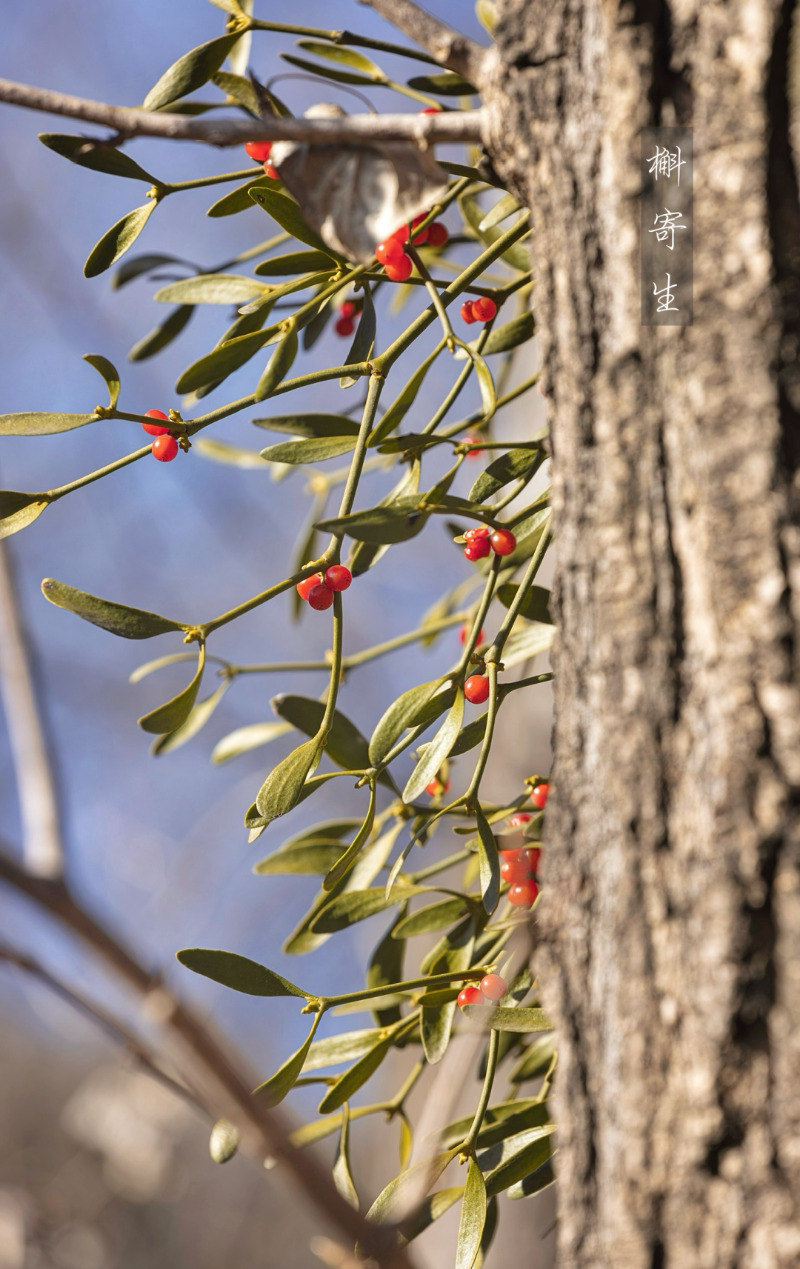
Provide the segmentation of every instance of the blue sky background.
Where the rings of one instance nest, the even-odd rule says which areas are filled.
[[[286,560],[308,511],[302,473],[275,484],[266,473],[235,470],[205,461],[195,451],[166,466],[147,459],[58,503],[10,543],[56,757],[64,807],[70,878],[81,897],[187,994],[211,1009],[265,1075],[296,1045],[307,1024],[290,1002],[254,1002],[191,976],[173,962],[174,949],[187,945],[223,946],[251,956],[321,993],[354,989],[362,980],[365,956],[381,935],[383,919],[366,922],[306,959],[285,958],[279,947],[316,892],[315,878],[256,878],[252,864],[307,822],[361,808],[361,796],[338,782],[248,847],[241,818],[269,767],[291,747],[283,740],[219,769],[208,762],[212,745],[235,726],[272,718],[268,698],[278,691],[321,692],[323,675],[261,676],[235,684],[205,731],[182,750],[156,761],[134,720],[187,682],[185,666],[163,671],[132,687],[127,676],[141,662],[181,648],[177,636],[136,643],[119,640],[44,602],[38,589],[43,576],[181,619],[209,619],[286,575]],[[80,355],[101,352],[123,371],[122,409],[180,406],[173,387],[181,370],[213,345],[227,322],[228,310],[200,308],[182,337],[158,358],[134,366],[125,360],[128,349],[167,313],[145,280],[113,293],[109,273],[87,282],[81,268],[92,246],[115,220],[144,200],[145,186],[75,167],[36,142],[37,131],[82,132],[70,121],[5,107],[0,110],[0,410],[87,410],[104,399],[104,385]],[[168,64],[188,49],[222,32],[225,15],[202,0],[140,0],[134,5],[42,0],[7,8],[0,75],[101,100],[137,105]],[[394,550],[346,596],[346,652],[412,628],[427,607],[470,569],[439,524],[416,541]],[[0,482],[6,488],[38,490],[67,482],[141,444],[139,426],[115,421],[58,437],[2,440]],[[225,188],[172,197],[158,208],[133,251],[164,251],[212,264],[270,235],[270,224],[257,207],[237,217],[210,220],[203,213]],[[237,661],[319,657],[329,642],[328,617],[307,610],[299,627],[288,620],[288,602],[281,598],[218,634],[210,650]],[[341,705],[368,735],[386,704],[406,687],[432,677],[448,665],[458,648],[455,632],[431,650],[412,649],[358,671],[344,687]],[[548,702],[544,694],[506,706],[503,741],[490,769],[492,794],[514,793],[522,776],[548,766]],[[79,950],[33,910],[0,889],[0,924],[6,937],[102,995],[106,987]],[[140,140],[127,149],[144,166],[173,181],[247,166],[240,152],[213,152],[197,145]],[[348,0],[305,0],[291,7],[292,20],[314,26],[338,25],[390,40],[395,33],[369,9]],[[0,833],[7,842],[20,842],[14,783],[4,726],[0,720]],[[291,49],[294,37],[256,33],[251,64],[262,80],[285,69],[277,51]],[[452,368],[441,358],[406,428],[423,423],[452,380]],[[214,429],[214,436],[256,449],[267,443],[246,412]],[[469,4],[440,0],[431,8],[485,44],[487,39]],[[208,399],[208,408],[251,391],[263,363],[259,357]],[[503,424],[524,435],[543,423],[541,400],[534,391]],[[318,99],[348,100],[327,89],[289,83],[280,89],[296,111]],[[59,1012],[39,1021],[65,1044],[82,1044],[86,1031]],[[30,997],[1,970],[0,1009],[30,1012]],[[341,361],[343,342],[328,333],[304,362],[309,368]],[[327,383],[295,403],[301,409],[339,409],[340,388]],[[359,495],[359,506],[371,505],[398,479],[395,472],[375,478]],[[403,78],[423,71],[422,65],[375,54],[385,70]],[[415,108],[408,99],[380,89],[371,94],[378,110]],[[382,344],[423,304],[415,299],[400,319],[378,319]],[[256,16],[286,21],[287,6],[256,0]],[[395,372],[391,401],[420,354],[416,346]],[[478,403],[471,385],[451,417],[462,417]],[[535,353],[529,344],[520,358],[519,377],[533,370]]]

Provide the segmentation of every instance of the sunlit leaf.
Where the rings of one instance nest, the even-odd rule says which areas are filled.
[[[193,441],[194,451],[202,457],[215,462],[245,470],[265,470],[265,464],[260,454],[256,451],[236,446],[216,439],[206,438],[200,438]]]
[[[186,968],[239,992],[257,996],[291,996],[311,999],[310,995],[284,978],[258,963],[236,953],[214,949],[188,948],[176,953],[177,958]]]
[[[90,253],[84,266],[84,275],[88,278],[92,278],[104,272],[131,247],[141,232],[157,204],[156,199],[151,199],[145,204],[128,213],[112,226],[100,239]]]
[[[249,196],[283,228],[294,237],[326,255],[330,257],[330,250],[316,232],[306,224],[296,203],[281,193],[258,186],[250,190]]]
[[[41,133],[38,138],[47,148],[81,166],[116,176],[142,180],[150,184],[156,183],[156,179],[113,143],[99,139],[55,133]]]
[[[520,615],[529,620],[552,625],[552,619],[549,607],[550,591],[544,588],[531,585],[520,609]],[[498,588],[497,596],[502,604],[508,609],[514,601],[519,588],[517,584],[509,583]]]
[[[142,361],[156,354],[174,340],[186,326],[194,311],[194,305],[182,305],[173,310],[166,319],[147,334],[132,347],[128,354],[128,359],[132,362]]]
[[[425,1198],[416,1208],[414,1212],[400,1223],[399,1229],[405,1242],[411,1242],[422,1233],[441,1216],[452,1207],[455,1202],[463,1195],[464,1186],[443,1189]]]
[[[531,1196],[540,1192],[545,1188],[555,1182],[555,1176],[551,1159],[548,1160],[515,1184],[509,1187],[507,1191],[508,1197],[512,1199],[517,1199]]]
[[[413,725],[413,720],[422,708],[428,704],[446,681],[438,679],[421,684],[406,691],[391,704],[384,713],[376,726],[369,743],[369,758],[372,765],[380,763],[405,730]]]
[[[350,1099],[376,1071],[394,1044],[395,1036],[391,1034],[381,1037],[378,1032],[376,1041],[371,1048],[330,1087],[320,1102],[318,1109],[318,1114],[326,1114],[337,1109]]]
[[[457,691],[446,719],[433,739],[426,747],[403,791],[403,802],[410,803],[421,793],[435,776],[448,756],[461,728],[464,710],[464,697],[462,691]]]
[[[382,505],[341,517],[320,522],[318,527],[324,531],[346,534],[358,540],[378,545],[399,543],[415,537],[424,527],[430,513],[420,509],[421,495],[412,494],[400,498],[388,505]]]
[[[226,1119],[220,1119],[214,1125],[211,1132],[209,1142],[209,1154],[214,1162],[222,1164],[228,1161],[236,1154],[241,1136],[236,1126]]]
[[[260,454],[262,460],[296,465],[316,463],[350,452],[355,448],[356,441],[355,437],[332,436],[334,437],[311,438],[277,443],[262,450]]]
[[[258,276],[285,276],[328,269],[332,270],[336,268],[336,263],[329,254],[318,251],[310,250],[290,253],[280,256],[273,256],[261,262],[254,271]]]
[[[145,97],[143,109],[153,111],[189,94],[206,83],[213,74],[218,71],[240,37],[238,32],[208,41],[185,54],[169,67]]]
[[[0,540],[19,531],[34,521],[50,503],[50,499],[46,494],[38,493],[34,494],[0,489]]]
[[[223,681],[217,689],[203,701],[195,703],[187,718],[176,730],[161,736],[154,742],[151,751],[156,757],[171,752],[191,740],[207,723],[229,687],[232,680],[228,679]]]
[[[257,386],[255,396],[256,401],[260,401],[268,397],[280,384],[290,370],[298,351],[298,336],[296,330],[292,327],[281,339],[267,364]]]
[[[319,1040],[315,1040],[311,1047],[303,1069],[309,1071],[340,1064],[359,1058],[372,1047],[376,1039],[375,1030],[370,1028],[342,1033]]]
[[[474,482],[468,496],[470,501],[481,503],[485,502],[499,490],[514,480],[521,478],[530,478],[548,457],[540,445],[535,447],[510,450],[493,460]]]
[[[535,333],[535,324],[532,312],[527,312],[520,316],[491,331],[483,347],[482,352],[484,356],[506,352],[530,340]]]
[[[478,1253],[486,1219],[487,1194],[483,1174],[475,1159],[470,1157],[467,1179],[464,1192],[458,1235],[455,1263],[455,1269],[471,1269]]]
[[[254,207],[254,201],[250,196],[250,191],[256,189],[271,190],[276,191],[280,190],[280,182],[261,173],[257,173],[252,179],[230,191],[216,201],[208,208],[206,215],[213,218],[217,218],[237,214]]]
[[[317,63],[286,53],[281,52],[279,56],[287,62],[305,72],[339,83],[364,86],[371,86],[378,81],[373,75],[366,75],[355,72],[338,70],[327,66],[321,66]]]
[[[482,219],[479,226],[480,230],[484,232],[500,223],[515,212],[521,210],[522,206],[514,195],[506,192]]]
[[[253,1096],[269,1107],[279,1104],[293,1087],[302,1070],[321,1016],[317,1014],[314,1018],[309,1034],[303,1045],[288,1059],[282,1065],[274,1075],[253,1090]]]
[[[449,1150],[422,1160],[394,1178],[380,1193],[366,1214],[366,1220],[375,1223],[394,1223],[398,1218],[402,1220],[410,1219],[406,1209],[412,1201],[414,1208],[423,1201],[426,1189],[433,1185],[456,1156],[458,1150]]]
[[[485,1174],[487,1194],[491,1196],[501,1192],[522,1179],[548,1161],[552,1151],[551,1137],[556,1125],[551,1124],[529,1130],[507,1140],[499,1147],[493,1147],[477,1160]]]
[[[522,1033],[553,1030],[554,1026],[542,1009],[522,1007],[496,1007],[476,1004],[465,1006],[464,1012],[467,1017],[485,1027],[501,1031],[511,1031]]]
[[[50,578],[45,578],[41,585],[44,596],[52,603],[73,612],[87,621],[122,637],[134,639],[150,638],[160,634],[185,630],[186,626],[150,612],[111,602],[81,591]]]
[[[350,870],[369,838],[373,826],[375,814],[376,794],[375,784],[371,782],[368,808],[366,816],[353,841],[347,848],[328,872],[323,880],[323,889],[329,891],[334,889]],[[317,933],[317,922],[313,928]]]
[[[103,356],[98,354],[86,354],[82,358],[96,369],[105,382],[109,393],[109,406],[112,410],[116,407],[120,390],[120,378],[119,373],[111,362]]]
[[[472,907],[466,898],[456,897],[442,900],[422,908],[398,922],[392,931],[392,938],[405,939],[419,935],[426,934],[445,928],[465,915]]]
[[[193,391],[215,382],[220,381],[244,365],[248,361],[277,334],[277,327],[273,326],[264,331],[257,330],[241,335],[223,343],[188,367],[177,380],[176,391],[183,393]]]
[[[154,299],[160,302],[171,302],[183,304],[242,304],[265,294],[265,286],[253,278],[244,275],[218,274],[199,275],[171,283],[155,293]]]
[[[182,728],[189,718],[197,696],[202,678],[205,662],[205,646],[201,645],[199,654],[197,671],[187,687],[166,703],[142,717],[138,721],[143,730],[159,735],[175,732],[178,728]]]
[[[376,314],[369,286],[365,286],[363,294],[363,308],[350,349],[343,364],[348,365],[362,364],[368,360],[373,350],[376,333]],[[358,380],[358,376],[346,376],[340,378],[339,383],[341,388],[347,388],[354,385]]]
[[[464,195],[459,200],[459,205],[465,220],[476,234],[487,246],[492,244],[502,235],[502,231],[496,226],[485,230],[480,228],[484,217],[484,213],[476,199],[471,195]],[[530,253],[522,243],[514,242],[503,254],[502,259],[520,272],[529,272],[531,268]]]
[[[298,802],[303,785],[318,761],[321,750],[321,742],[315,738],[303,743],[279,763],[269,774],[260,789],[256,799],[256,804],[261,815],[269,822],[287,813]]]
[[[471,83],[455,72],[446,71],[439,74],[412,78],[408,82],[408,86],[420,92],[449,96],[458,96],[475,95],[479,91]]]
[[[254,425],[264,429],[310,438],[323,438],[347,436],[355,438],[359,430],[358,424],[344,415],[315,413],[299,413],[251,420]]]
[[[276,722],[266,722],[247,725],[237,729],[219,741],[212,752],[211,759],[216,764],[221,764],[263,745],[282,735],[289,733],[292,729],[289,724]]]
[[[330,728],[325,739],[325,751],[337,764],[348,770],[360,771],[370,766],[367,740],[346,715],[337,709],[334,713]],[[271,699],[272,708],[278,715],[309,736],[315,736],[319,731],[325,712],[325,704],[312,698],[294,694],[281,694]]]
[[[218,71],[210,77],[212,82],[251,114],[255,118],[261,120],[261,109],[259,100],[252,82],[243,74],[233,73],[226,71]],[[241,55],[243,45],[249,34],[247,33],[234,48],[231,57]],[[245,55],[245,66],[247,60]]]
[[[478,831],[479,872],[483,902],[488,915],[495,911],[499,898],[500,878],[499,855],[495,839],[481,806],[476,804],[475,815]]]
[[[387,409],[380,422],[371,433],[369,441],[370,446],[376,446],[382,443],[401,422],[416,399],[429,369],[442,350],[443,345],[436,348],[416,369],[395,400]]]
[[[554,640],[555,630],[553,626],[535,622],[520,628],[515,627],[505,647],[503,654],[503,664],[507,670],[544,652],[549,650]]]
[[[381,886],[341,895],[325,907],[312,926],[313,932],[331,933],[348,928],[352,925],[384,911],[398,903],[405,901],[409,895],[417,892],[416,887],[404,886],[396,886],[389,899],[386,898],[385,887]]]
[[[358,1210],[359,1204],[358,1195],[352,1177],[349,1155],[349,1107],[346,1101],[343,1107],[343,1113],[340,1137],[336,1158],[333,1166],[332,1173],[335,1186],[340,1195],[354,1208]]]
[[[75,429],[89,423],[97,421],[98,416],[94,414],[23,412],[0,416],[0,436],[33,436],[54,434]]]
[[[297,45],[305,51],[348,66],[352,69],[373,77],[385,78],[384,74],[376,64],[364,55],[342,45],[310,40],[298,40]]]

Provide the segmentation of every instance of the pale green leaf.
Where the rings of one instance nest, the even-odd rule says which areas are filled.
[[[133,346],[128,353],[128,360],[136,362],[145,360],[159,352],[176,338],[186,326],[194,311],[194,305],[182,305],[173,310],[165,320],[154,328]]]
[[[187,687],[163,705],[149,712],[138,720],[139,725],[144,730],[157,735],[173,733],[187,722],[193,708],[201,684],[205,662],[205,646],[201,645],[199,654],[197,671]]]
[[[262,965],[236,953],[214,949],[188,948],[175,953],[182,966],[236,991],[255,996],[291,996],[311,999],[311,995]]]
[[[155,198],[125,215],[104,234],[91,251],[84,266],[84,277],[92,278],[104,272],[131,247],[141,232],[157,204]]]
[[[282,1065],[274,1075],[253,1090],[253,1095],[267,1106],[272,1107],[282,1102],[296,1082],[302,1070],[322,1014],[316,1013],[309,1034],[303,1045],[288,1059]]]
[[[168,753],[180,747],[196,736],[209,720],[231,684],[231,680],[226,678],[213,693],[204,700],[194,704],[187,718],[178,728],[156,740],[151,749],[153,755],[158,756]]]
[[[256,401],[260,401],[268,397],[280,384],[290,370],[298,351],[298,336],[296,330],[292,327],[281,339],[266,366],[257,386],[255,396]]]
[[[28,412],[0,415],[0,436],[30,436],[49,435],[68,431],[97,421],[98,416],[93,414]],[[26,495],[19,495],[40,497],[41,495]]]
[[[306,224],[296,203],[283,194],[276,191],[257,186],[251,189],[249,196],[285,230],[295,238],[330,257],[331,251],[315,231]]]
[[[171,283],[157,291],[153,298],[158,301],[185,304],[243,304],[266,294],[267,288],[255,278],[244,275],[217,273],[200,275]]]
[[[481,806],[476,804],[475,815],[478,831],[478,844],[479,872],[482,896],[485,909],[490,916],[494,911],[499,900],[500,880],[500,870],[499,855],[495,839]]]
[[[483,1026],[495,1030],[523,1033],[555,1030],[553,1024],[542,1009],[523,1007],[496,1007],[476,1004],[464,1006],[464,1012],[467,1017]]]
[[[187,630],[186,626],[150,612],[111,602],[66,585],[54,579],[46,578],[41,585],[44,596],[53,604],[71,611],[85,620],[119,636],[134,639],[150,638],[160,634]]]
[[[105,382],[109,393],[109,406],[112,410],[116,407],[120,390],[120,378],[119,373],[111,362],[102,355],[94,354],[86,354],[82,358],[96,369]]]
[[[262,461],[285,463],[292,465],[317,463],[352,451],[357,443],[355,437],[332,436],[331,437],[312,438],[281,442],[266,448],[259,453]]]
[[[478,1253],[486,1219],[487,1194],[483,1174],[475,1159],[470,1157],[467,1179],[464,1192],[458,1235],[455,1264],[455,1269],[471,1269]]]
[[[405,803],[413,802],[416,797],[423,792],[447,758],[460,731],[464,712],[464,699],[463,692],[457,691],[447,717],[432,741],[425,748],[425,752],[419,760],[403,791],[402,798]]]
[[[50,503],[50,498],[43,493],[34,494],[5,490],[0,490],[0,540],[19,531],[34,521]]]
[[[167,69],[147,95],[143,103],[143,109],[154,111],[189,94],[207,82],[214,73],[218,71],[240,37],[238,32],[211,40],[191,50],[180,58]]]
[[[288,723],[265,722],[248,725],[237,729],[221,739],[212,751],[211,760],[216,764],[221,764],[270,742],[280,736],[289,733],[292,729]]]

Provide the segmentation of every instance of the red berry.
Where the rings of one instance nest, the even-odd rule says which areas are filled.
[[[358,306],[355,301],[347,300],[341,304],[339,312],[343,318],[353,318],[358,312]]]
[[[527,861],[529,869],[532,874],[536,874],[538,870],[541,856],[541,848],[537,847],[527,848]]]
[[[429,115],[441,112],[442,108],[439,106],[432,106],[424,109],[419,112],[420,115]]]
[[[501,867],[501,876],[503,880],[511,884],[522,883],[530,879],[535,872],[539,857],[539,851],[528,848],[524,848],[515,853],[517,858],[509,859],[505,853]]]
[[[450,788],[450,780],[442,782],[438,777],[434,777],[426,787],[426,792],[431,796],[438,796],[443,793],[447,793]]]
[[[490,1001],[495,1002],[501,999],[506,993],[507,987],[503,978],[496,974],[488,974],[480,981],[480,990],[483,996]]]
[[[476,704],[480,704],[486,701],[489,695],[489,682],[488,677],[478,674],[468,677],[464,684],[464,696],[471,703]]]
[[[170,428],[155,424],[142,423],[142,427],[148,434],[156,436],[168,434]],[[150,410],[145,413],[145,418],[153,418],[168,421],[168,416],[161,411],[157,410]]]
[[[462,645],[465,645],[471,628],[467,623],[459,630],[459,640]],[[476,646],[480,646],[484,641],[485,636],[482,628],[479,632],[476,642]]]
[[[151,447],[154,457],[162,462],[168,462],[173,460],[176,456],[178,452],[178,444],[175,438],[168,434],[157,436],[153,442]]]
[[[467,459],[476,459],[481,457],[482,451],[476,448],[468,451],[466,455]],[[464,436],[464,444],[480,444],[481,438],[476,436]]]
[[[482,296],[472,302],[473,313],[475,318],[480,321],[486,322],[494,318],[497,312],[497,306],[494,300],[488,297]]]
[[[462,989],[457,998],[457,1004],[461,1008],[467,1005],[480,1003],[482,998],[480,989],[476,986],[471,984]]]
[[[386,264],[385,269],[387,277],[391,280],[397,282],[405,281],[411,274],[413,270],[413,265],[411,260],[404,252],[402,257],[395,261]]]
[[[355,324],[351,317],[343,316],[336,321],[334,328],[337,334],[344,337],[352,335],[355,328]]]
[[[405,256],[402,243],[394,237],[390,237],[376,247],[375,255],[379,262],[385,265],[396,263]]]
[[[469,324],[474,323],[477,319],[473,311],[473,305],[472,301],[466,301],[461,307],[460,312],[462,319]]]
[[[427,213],[423,213],[412,220],[412,226],[413,240],[416,245],[421,245],[427,242],[429,238],[430,226],[418,232],[415,232],[417,226],[423,222],[426,218]]]
[[[531,813],[523,812],[518,812],[509,817],[507,823],[509,828],[514,829],[521,829],[533,818]]]
[[[304,600],[308,600],[310,592],[313,588],[322,582],[322,574],[318,573],[303,580],[296,585],[296,590],[299,596]]]
[[[265,142],[249,142],[244,145],[245,150],[249,157],[255,161],[261,163],[266,163],[270,156],[272,147],[272,142],[267,141]]]
[[[502,529],[497,529],[491,535],[489,541],[492,549],[497,555],[504,556],[510,555],[514,550],[516,546],[516,539],[514,534],[510,530]]]
[[[324,583],[332,592],[340,592],[346,590],[351,585],[352,579],[352,574],[349,568],[343,565],[332,565],[326,571],[324,575]]]
[[[279,175],[276,169],[270,163],[264,163],[263,167],[265,175],[269,178],[275,180],[280,180]]]
[[[447,227],[441,222],[433,222],[428,229],[428,244],[434,247],[442,247],[448,241],[449,235]]]
[[[476,561],[489,555],[490,553],[490,548],[488,539],[483,537],[471,540],[464,549],[464,554],[466,558],[472,561]]]
[[[549,791],[549,782],[542,782],[534,787],[531,795],[531,799],[534,805],[539,809],[543,809],[548,799]]]
[[[332,605],[334,598],[334,593],[324,582],[320,582],[309,590],[308,599],[309,605],[316,610],[322,611],[327,609]]]
[[[491,529],[485,525],[479,525],[468,529],[464,532],[463,536],[466,542],[471,542],[477,539],[490,537]]]
[[[533,904],[538,894],[539,890],[537,883],[532,878],[528,880],[512,885],[507,896],[510,903],[514,906],[519,907],[530,908]]]

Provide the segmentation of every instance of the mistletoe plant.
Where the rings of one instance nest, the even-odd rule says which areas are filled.
[[[320,1085],[319,1119],[294,1131],[300,1147],[338,1133],[334,1180],[341,1194],[358,1207],[350,1166],[350,1125],[377,1113],[401,1125],[401,1171],[368,1208],[367,1221],[393,1223],[400,1239],[410,1241],[454,1203],[463,1202],[456,1263],[462,1269],[482,1261],[497,1223],[497,1195],[532,1195],[551,1182],[551,1133],[546,1098],[556,1059],[550,1025],[535,1001],[528,956],[547,780],[532,777],[510,803],[490,799],[483,779],[505,699],[550,679],[523,668],[551,642],[547,592],[534,584],[550,540],[548,496],[525,494],[547,457],[545,434],[502,440],[502,409],[535,386],[536,374],[509,387],[514,359],[533,334],[527,213],[471,152],[463,164],[439,164],[411,143],[351,146],[249,143],[244,169],[176,183],[154,178],[112,140],[47,133],[42,143],[74,163],[149,185],[147,200],[112,227],[90,252],[84,272],[94,278],[127,253],[164,200],[196,187],[236,183],[207,213],[220,219],[256,206],[270,221],[267,237],[215,268],[193,270],[155,293],[176,307],[130,351],[134,362],[159,353],[180,335],[198,304],[236,305],[237,316],[212,349],[179,375],[184,409],[136,414],[119,409],[120,374],[103,355],[86,356],[108,385],[109,403],[80,414],[26,413],[1,417],[1,434],[42,436],[114,419],[142,425],[149,442],[97,471],[42,493],[0,493],[2,535],[25,528],[53,502],[138,461],[192,461],[194,455],[282,472],[300,467],[309,477],[313,514],[284,577],[220,615],[192,622],[142,611],[47,578],[41,585],[46,599],[119,636],[140,640],[174,632],[190,647],[141,666],[137,678],[183,658],[195,664],[187,687],[138,721],[164,755],[198,734],[227,690],[276,666],[233,664],[223,658],[219,631],[280,595],[291,592],[297,617],[306,603],[319,612],[330,647],[319,659],[285,669],[329,669],[324,698],[285,693],[272,702],[280,721],[243,727],[216,745],[214,761],[226,761],[286,733],[300,741],[267,773],[243,819],[251,843],[334,779],[353,788],[353,817],[322,821],[285,841],[254,866],[258,875],[318,874],[320,893],[284,946],[291,955],[307,954],[338,932],[383,911],[393,919],[369,960],[364,987],[325,997],[231,951],[193,948],[177,952],[182,965],[241,993],[296,997],[311,1022],[305,1043],[252,1093],[272,1107],[301,1085]],[[438,113],[477,90],[452,70],[395,82],[354,45],[432,63],[426,52],[365,37],[259,21],[234,0],[219,0],[230,16],[226,33],[179,58],[148,93],[144,108],[179,115],[233,106],[250,118],[290,117],[287,105],[245,72],[252,32],[297,32],[302,55],[282,56],[323,85],[389,88]],[[362,652],[346,652],[347,593],[395,547],[444,522],[475,567],[469,579],[452,585],[416,627]],[[337,706],[340,684],[362,665],[411,643],[429,644],[456,625],[463,650],[430,681],[410,685],[376,721],[368,740]],[[445,1125],[415,1149],[406,1101],[428,1065],[441,1062],[455,1030],[480,1036],[482,1087],[472,1114]],[[256,426],[284,437],[256,454],[205,436],[213,424],[257,406]],[[379,1103],[350,1105],[393,1048],[419,1053],[401,1088]],[[250,394],[202,414],[197,403],[268,347]],[[452,364],[452,385],[417,432],[400,430],[415,401],[431,409],[427,375],[441,360]],[[129,256],[115,272],[116,288],[163,268],[187,270],[185,262],[163,254]],[[315,366],[312,350],[329,322],[352,344],[338,365]],[[346,1007],[371,1011],[374,1025],[324,1037],[326,1014]],[[303,411],[304,388],[338,380],[342,405],[331,413]],[[405,329],[381,350],[380,306],[413,313]],[[237,1130],[221,1120],[212,1131],[211,1154],[221,1163],[236,1150]],[[463,497],[450,492],[467,457],[485,454],[490,460]],[[466,791],[449,797],[448,762],[477,754]],[[446,828],[461,842],[414,869],[412,857]],[[470,380],[477,381],[481,406],[458,421],[445,422]],[[398,483],[378,503],[369,494],[369,475],[395,467]],[[428,486],[425,463],[442,446],[453,457],[449,471]],[[418,365],[405,383],[394,383],[394,365],[412,344],[419,349]],[[435,1190],[436,1181],[456,1158],[467,1165],[466,1182]],[[199,699],[207,662],[215,662],[221,681],[211,694]],[[413,940],[434,933],[439,941],[414,964]],[[222,91],[220,100],[186,99],[203,85]],[[371,175],[394,173],[375,196]],[[510,1093],[495,1091],[502,1063]],[[535,1096],[520,1096],[523,1084],[540,1080]],[[466,722],[467,702],[487,708]],[[355,405],[348,396],[362,382],[367,389]],[[293,393],[283,413],[265,411]],[[347,455],[344,467],[315,466]]]

